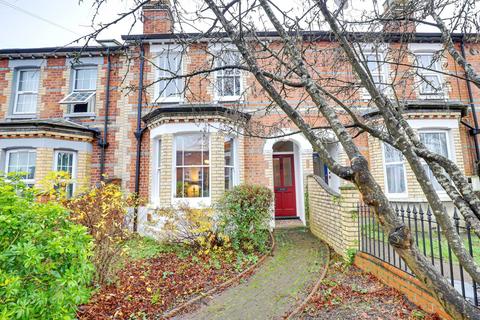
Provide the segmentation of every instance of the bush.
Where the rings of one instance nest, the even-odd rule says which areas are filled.
[[[67,210],[58,204],[50,203],[36,203],[33,190],[16,180],[8,181],[0,178],[0,319],[74,319],[77,305],[87,302],[90,295],[89,285],[92,277],[93,267],[89,260],[92,252],[92,240],[85,227],[69,221]]]
[[[118,185],[102,183],[98,188],[93,188],[89,192],[75,198],[64,201],[65,206],[71,211],[71,220],[87,227],[94,241],[94,253],[92,260],[95,266],[95,281],[100,284],[104,284],[114,279],[115,272],[124,255],[123,248],[124,243],[129,237],[129,232],[125,225],[127,209],[129,205],[129,201],[122,192]]]
[[[265,252],[268,240],[268,230],[271,217],[271,209],[273,198],[271,190],[263,186],[244,184],[227,191],[219,202],[218,206],[220,223],[219,226],[221,232],[230,238],[233,248],[238,251],[248,254],[256,251]]]
[[[199,255],[219,254],[223,255],[227,254],[231,251],[229,238],[218,232],[214,218],[214,214],[212,208],[204,209],[200,209],[192,208],[185,204],[182,204],[177,207],[164,208],[157,211],[157,214],[165,220],[164,229],[167,235],[167,240],[174,243],[186,244],[193,247]]]

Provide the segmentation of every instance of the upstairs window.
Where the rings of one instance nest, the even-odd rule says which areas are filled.
[[[38,90],[39,86],[39,77],[40,69],[23,69],[18,71],[17,78],[16,90],[14,106],[13,110],[13,114],[32,114],[36,113],[37,103]]]
[[[241,94],[241,70],[234,68],[229,68],[227,69],[223,69],[216,72],[216,93],[219,100],[238,100]],[[240,65],[240,54],[236,51],[230,50],[222,51],[216,59],[216,67],[236,66]]]
[[[160,102],[180,102],[183,90],[183,79],[173,77],[181,75],[182,71],[182,55],[180,51],[169,51],[166,53],[161,54],[158,58],[158,83],[157,85],[158,93],[157,97]],[[175,79],[161,80],[163,78],[173,78]]]
[[[366,60],[366,64],[369,71],[372,77],[373,81],[377,88],[382,92],[386,89],[386,73],[385,66],[383,61],[384,57],[382,53],[369,53],[364,55]]]
[[[447,131],[424,131],[418,133],[421,141],[426,147],[430,151],[438,154],[448,158],[449,156]],[[442,191],[443,189],[435,177],[428,164],[424,163],[424,168],[435,190]]]
[[[398,150],[388,144],[384,143],[383,145],[384,161],[385,178],[386,186],[386,190],[389,195],[406,195],[406,174],[404,160],[402,153]]]
[[[32,186],[34,185],[35,181],[34,182],[36,163],[36,151],[29,149],[21,149],[17,150],[12,150],[7,152],[6,157],[6,173],[19,173],[22,175],[22,179],[27,185]]]
[[[208,135],[200,133],[194,133],[192,134],[183,134],[175,137],[175,142],[176,158],[175,162],[176,166],[176,187],[175,198],[200,198],[209,197],[209,142]]]
[[[417,69],[417,74],[420,79],[419,86],[419,93],[421,97],[426,98],[437,98],[443,96],[443,86],[441,74],[439,72],[441,69],[440,63],[437,56],[433,53],[417,53],[415,54]]]
[[[65,172],[69,174],[70,179],[75,179],[75,153],[70,151],[55,151],[55,170]],[[66,187],[66,196],[70,199],[73,195],[74,189],[74,183],[69,183]]]
[[[231,137],[225,137],[224,146],[225,173],[225,190],[232,190],[235,185],[235,179],[236,181],[235,172],[235,140]]]
[[[71,93],[59,102],[68,105],[68,113],[73,114],[92,113],[94,110],[97,76],[97,66],[90,66],[88,67],[77,67],[73,70],[72,89]]]

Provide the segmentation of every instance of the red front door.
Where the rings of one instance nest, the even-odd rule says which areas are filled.
[[[275,199],[275,217],[292,217],[296,216],[296,199],[295,186],[294,163],[294,158],[293,154],[288,154],[284,155],[273,155],[273,162],[274,185]]]

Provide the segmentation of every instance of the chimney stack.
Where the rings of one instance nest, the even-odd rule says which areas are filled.
[[[159,34],[172,33],[173,23],[173,16],[172,16],[170,0],[152,0],[145,4],[142,9],[143,27],[143,34]]]
[[[415,22],[411,20],[414,16],[415,11],[414,6],[414,1],[410,0],[386,0],[384,3],[384,12],[381,18],[391,19],[391,21],[384,21],[383,31],[391,33],[416,33],[416,27]]]

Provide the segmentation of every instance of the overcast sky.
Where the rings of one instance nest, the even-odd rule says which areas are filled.
[[[62,46],[67,44],[82,35],[86,34],[91,30],[89,26],[93,11],[91,7],[92,0],[86,0],[81,4],[76,0],[0,0],[0,19],[2,26],[0,30],[0,48],[20,48],[50,46]],[[108,10],[103,10],[101,17],[103,21],[110,21],[118,14],[125,11],[132,2],[128,0],[116,0],[114,5],[109,5]],[[103,34],[101,38],[115,38],[120,39],[120,35],[128,33],[131,20],[111,28]],[[141,27],[137,26],[133,33],[141,33]]]
[[[64,46],[76,39],[91,32],[91,19],[94,11],[91,6],[95,0],[82,0],[81,4],[78,0],[0,0],[0,20],[2,24],[0,31],[0,48],[24,48],[54,46]],[[97,22],[109,22],[115,19],[120,13],[128,11],[134,4],[134,0],[109,0],[103,9]],[[120,35],[129,33],[133,19],[126,19],[120,23],[111,27],[98,37],[104,39],[114,38],[120,40]],[[353,0],[354,5],[349,6],[349,12],[361,12],[370,6],[371,0]],[[275,3],[283,8],[302,8],[302,0],[276,0]],[[199,0],[185,0],[186,10],[196,10],[196,4],[203,2]],[[141,24],[137,23],[131,33],[142,33]],[[417,31],[428,31],[421,29]]]

